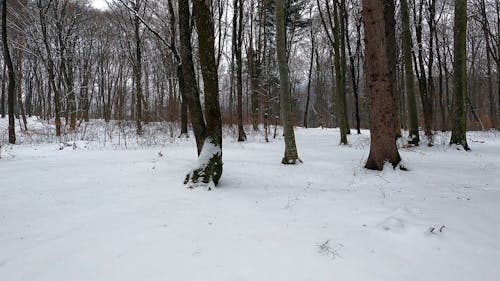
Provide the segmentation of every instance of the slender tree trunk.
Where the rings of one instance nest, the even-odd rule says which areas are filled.
[[[15,79],[15,72],[11,57],[8,43],[7,24],[7,0],[4,0],[2,4],[2,37],[3,45],[4,61],[7,66],[9,80],[8,83],[8,111],[9,119],[8,121],[9,143],[14,145],[16,141],[15,128],[14,103],[16,82]]]
[[[252,93],[251,91],[251,104],[252,124],[254,132],[259,130],[258,126],[259,122],[259,95],[261,88],[259,80],[260,72],[260,61],[258,60],[252,45],[254,45],[250,39],[250,45],[248,51],[248,62],[249,73]]]
[[[134,33],[135,39],[136,55],[134,67],[136,94],[136,111],[135,115],[136,119],[136,131],[138,135],[142,135],[143,131],[142,126],[142,51],[140,33],[140,25],[141,25],[139,17],[140,0],[136,0],[134,8],[136,14],[134,20]]]
[[[337,121],[339,127],[341,139],[340,140],[340,144],[346,145],[348,143],[347,138],[347,132],[348,128],[346,114],[345,108],[346,110],[345,83],[345,72],[342,53],[342,46],[341,42],[343,37],[339,19],[338,4],[334,2],[333,5],[333,15],[334,23],[333,32],[334,64],[335,70],[336,102],[335,100]],[[329,7],[327,2],[327,9]]]
[[[2,76],[1,91],[0,108],[1,114],[1,118],[5,118],[6,115],[5,110],[5,100],[6,82],[6,65],[4,62],[3,67]]]
[[[433,145],[432,134],[432,119],[433,101],[430,95],[427,80],[426,70],[424,62],[423,45],[423,6],[424,0],[420,0],[418,7],[414,6],[414,11],[416,34],[416,41],[418,49],[417,52],[418,63],[415,64],[415,69],[417,74],[417,78],[419,82],[419,87],[422,105],[424,120],[424,132],[427,137],[429,146]],[[431,53],[433,49],[429,49],[429,53]],[[417,8],[418,10],[418,17],[417,14]]]
[[[497,46],[496,45],[497,51],[497,58],[496,62],[497,72],[497,96],[498,94],[497,100],[498,104],[497,108],[499,108],[500,110],[500,40],[498,39],[496,40]],[[497,32],[497,33],[500,38],[500,2],[499,0],[495,0],[496,12]],[[497,128],[500,130],[500,122]]]
[[[350,134],[349,114],[347,109],[346,90],[347,61],[346,54],[346,36],[347,32],[346,23],[346,19],[347,15],[345,9],[346,4],[344,0],[340,0],[340,3],[336,2],[337,8],[337,14],[340,16],[338,21],[339,27],[340,46],[341,64],[341,73],[343,88],[342,104],[343,110],[342,108],[343,116],[342,114],[343,120],[343,126],[346,134]]]
[[[285,4],[284,0],[276,0],[276,43],[280,81],[280,100],[281,116],[284,130],[285,148],[285,152],[282,161],[283,164],[295,164],[300,162],[297,151],[295,140],[293,125],[294,112],[292,110],[290,92],[288,67],[287,52],[286,28],[285,17]]]
[[[470,150],[466,139],[467,121],[467,116],[465,106],[467,94],[466,53],[466,42],[467,20],[467,0],[455,0],[454,39],[454,60],[453,64],[454,74],[454,92],[452,116],[452,135],[450,143],[451,144],[461,145],[466,150]]]
[[[403,58],[405,77],[405,86],[408,104],[409,116],[409,142],[415,145],[418,145],[420,140],[419,137],[418,116],[414,82],[413,68],[411,51],[413,47],[412,44],[412,38],[409,19],[409,9],[407,0],[401,0],[400,3],[401,7],[402,35]]]
[[[482,16],[482,20],[481,20],[485,42],[486,50],[486,59],[487,81],[488,87],[489,107],[489,111],[491,128],[496,128],[497,123],[496,116],[496,105],[493,92],[492,70],[491,61],[491,53],[490,34],[490,30],[488,26],[488,18],[486,12],[486,5],[485,0],[481,0],[480,5],[481,12]]]
[[[237,73],[236,77],[237,95],[237,108],[238,130],[238,141],[241,142],[246,140],[246,134],[244,130],[243,123],[243,97],[242,74],[242,46],[243,10],[243,0],[234,0],[234,9],[235,9],[233,21],[234,26],[233,27],[236,31],[236,40],[233,40],[233,43],[236,42],[236,46],[234,47],[237,67],[236,71]],[[235,34],[235,32],[232,33]]]
[[[315,40],[315,36],[313,27],[311,26],[310,28],[311,46],[310,62],[309,69],[308,77],[307,94],[306,103],[304,112],[303,125],[306,128],[308,128],[308,115],[310,100],[311,88],[312,76],[314,61]]]
[[[355,56],[352,52],[349,35],[349,33],[345,31],[345,38],[347,43],[347,47],[350,64],[350,73],[351,77],[352,87],[354,98],[355,115],[356,121],[356,126],[357,134],[361,134],[360,125],[359,101],[359,89],[358,81],[359,83],[358,77],[356,74]],[[356,48],[359,49],[361,45],[361,40],[360,29],[361,23],[356,23],[357,35],[358,35]],[[349,17],[346,6],[343,6],[345,18],[345,29],[349,28]]]
[[[48,76],[50,85],[49,87],[54,91],[54,104],[55,118],[56,132],[56,136],[61,136],[61,128],[60,109],[61,105],[60,96],[60,92],[55,82],[54,61],[52,54],[52,48],[49,40],[47,26],[47,12],[50,6],[45,6],[41,0],[37,0],[37,5],[39,12],[41,29],[42,33],[42,38],[47,56],[46,60]],[[51,92],[49,88],[49,99],[51,94]]]
[[[370,130],[371,140],[370,153],[365,167],[369,169],[382,170],[386,161],[391,163],[395,167],[400,163],[401,159],[396,145],[396,141],[394,135],[396,108],[394,104],[395,100],[395,88],[391,84],[391,73],[396,71],[395,67],[395,63],[390,61],[395,60],[395,52],[389,50],[395,46],[390,43],[395,41],[395,38],[387,38],[387,36],[393,36],[394,32],[386,29],[395,27],[387,23],[394,22],[394,0],[363,0],[363,18],[365,29],[366,63],[366,70],[367,88],[369,97],[370,119]]]
[[[23,64],[23,50],[18,48],[17,53],[17,79],[16,83],[17,95],[17,102],[18,108],[21,114],[21,117],[23,122],[24,130],[26,131],[28,130],[27,125],[26,113],[25,108],[23,101],[22,89],[23,73],[24,75]],[[19,44],[24,45],[24,38],[21,38]]]

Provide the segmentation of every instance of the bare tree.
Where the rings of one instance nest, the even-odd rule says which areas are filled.
[[[280,84],[280,100],[281,116],[283,124],[285,144],[285,152],[282,161],[283,164],[295,164],[300,162],[297,151],[293,126],[293,119],[294,114],[292,110],[291,100],[290,96],[289,75],[287,53],[286,25],[285,20],[285,5],[284,0],[276,0],[276,45],[279,68]]]
[[[5,64],[7,65],[9,81],[8,82],[8,106],[9,124],[8,128],[9,134],[9,143],[15,144],[16,140],[15,129],[14,103],[16,83],[15,78],[15,72],[11,57],[8,40],[7,27],[7,0],[4,0],[2,4],[2,31],[3,51]]]

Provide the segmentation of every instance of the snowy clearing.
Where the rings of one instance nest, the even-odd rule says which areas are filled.
[[[400,152],[409,171],[385,169],[382,173],[362,169],[369,150],[368,132],[349,136],[350,147],[338,146],[339,135],[336,129],[296,129],[302,165],[286,166],[280,164],[283,150],[282,138],[266,144],[260,135],[250,136],[249,142],[239,143],[226,137],[223,148],[224,173],[219,186],[209,193],[203,188],[191,190],[183,187],[182,180],[197,159],[194,139],[165,142],[160,147],[125,149],[79,141],[75,149],[57,144],[3,145],[0,163],[0,280],[4,281],[173,280],[298,280],[368,280],[372,281],[407,280],[466,280],[499,281],[500,241],[500,133],[471,132],[468,137],[472,152],[458,151],[446,145],[446,134],[435,147],[402,148]]]

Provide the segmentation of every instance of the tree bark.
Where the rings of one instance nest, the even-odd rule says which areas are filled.
[[[403,59],[405,78],[405,85],[409,114],[409,144],[418,145],[420,140],[419,136],[418,117],[417,106],[415,92],[413,68],[412,57],[412,38],[410,26],[408,0],[400,0],[401,10],[402,34]]]
[[[452,116],[452,135],[450,143],[451,144],[461,145],[466,150],[470,150],[466,139],[467,121],[466,107],[465,105],[467,96],[466,53],[466,42],[467,20],[467,0],[455,0],[454,21],[454,60],[453,64],[454,78],[454,92]]]
[[[55,118],[56,132],[56,136],[61,136],[61,128],[60,109],[61,105],[60,100],[60,92],[55,82],[54,62],[54,58],[52,56],[52,48],[49,40],[47,26],[47,13],[50,6],[44,6],[44,4],[41,0],[37,0],[37,5],[39,12],[39,16],[42,34],[42,38],[47,56],[45,63],[46,63],[49,81],[49,86],[54,92],[54,102]],[[50,98],[51,94],[49,89],[48,97]]]
[[[308,115],[310,100],[311,88],[312,76],[314,61],[315,40],[315,36],[313,27],[312,24],[310,28],[311,48],[310,61],[308,77],[307,94],[305,108],[304,112],[303,125],[306,128],[308,128]]]
[[[8,123],[9,123],[8,127],[9,141],[10,144],[15,144],[16,141],[15,128],[14,103],[16,83],[15,78],[15,72],[10,52],[8,43],[7,24],[7,0],[4,0],[2,4],[2,36],[3,46],[4,60],[7,67],[9,80],[8,83],[8,113],[9,117]]]
[[[189,0],[179,0],[178,3],[180,42],[180,50],[182,66],[183,78],[185,85],[185,95],[189,110],[190,117],[197,146],[197,151],[199,157],[206,137],[206,127],[203,114],[201,107],[200,97],[197,85],[193,61],[191,41],[191,16],[189,8]]]
[[[193,0],[193,7],[195,15],[195,20],[198,32],[198,44],[200,63],[202,72],[205,98],[206,136],[198,161],[199,166],[186,176],[184,183],[190,187],[194,187],[198,184],[213,185],[217,185],[221,177],[223,169],[222,156],[222,124],[219,100],[218,71],[215,54],[215,38],[214,23],[212,13],[207,1],[203,0]],[[178,2],[183,2],[186,0],[181,0]]]
[[[481,0],[480,5],[481,12],[482,18],[481,22],[485,41],[486,51],[486,59],[487,81],[488,86],[489,108],[489,113],[491,128],[496,128],[497,123],[496,116],[496,105],[493,92],[492,70],[491,61],[491,57],[490,30],[488,24],[488,18],[486,12],[486,5],[485,0]]]
[[[134,69],[136,93],[136,111],[135,115],[136,121],[136,131],[138,135],[142,135],[143,131],[142,126],[142,50],[140,34],[140,25],[141,23],[139,17],[140,0],[135,0],[134,10],[136,14],[134,18],[134,35],[136,51],[135,58]]]
[[[361,45],[361,41],[360,28],[361,24],[360,22],[356,22],[357,39],[356,54],[353,55],[350,42],[349,33],[345,31],[345,38],[347,43],[347,47],[350,65],[350,72],[352,85],[352,89],[354,97],[355,116],[356,120],[356,126],[357,134],[361,134],[360,125],[359,100],[359,84],[358,75],[356,75],[355,55],[358,56],[358,51]],[[349,16],[346,10],[346,5],[343,6],[345,18],[345,29],[349,28]]]
[[[285,15],[285,5],[284,0],[276,0],[276,43],[278,62],[280,81],[280,102],[281,116],[283,125],[285,145],[285,152],[282,161],[283,164],[295,164],[300,162],[297,151],[295,140],[293,125],[294,112],[292,110],[290,92],[288,67],[287,52],[286,30]]]
[[[243,0],[234,0],[234,4],[233,27],[235,31],[233,31],[233,35],[236,34],[236,38],[233,40],[233,44],[236,43],[234,48],[237,67],[236,71],[237,105],[238,136],[238,141],[241,142],[246,140],[246,134],[244,130],[243,123],[243,97],[242,74],[242,39],[243,9]]]
[[[5,110],[5,99],[6,81],[6,65],[4,62],[2,74],[1,93],[0,104],[1,118],[5,118],[6,115]]]
[[[386,161],[390,162],[394,168],[400,163],[401,159],[396,145],[396,141],[394,137],[395,119],[396,112],[395,107],[395,88],[391,83],[393,73],[395,76],[395,53],[389,49],[394,48],[390,43],[396,40],[387,37],[395,34],[387,28],[395,28],[387,23],[394,22],[394,0],[363,0],[363,18],[365,29],[366,63],[366,71],[367,87],[369,99],[371,144],[369,157],[366,163],[365,167],[369,169],[382,170]]]

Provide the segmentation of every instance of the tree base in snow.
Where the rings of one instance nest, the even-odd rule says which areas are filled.
[[[282,164],[289,165],[297,164],[302,163],[302,160],[298,158],[292,158],[284,157],[282,160]]]
[[[209,190],[217,185],[222,174],[222,160],[220,156],[216,156],[211,159],[206,167],[196,169],[191,172],[185,177],[184,184],[189,188],[194,188],[200,186],[207,186]]]
[[[210,189],[218,184],[219,180],[221,177],[223,169],[222,155],[222,151],[220,145],[213,144],[211,140],[207,139],[204,143],[203,147],[198,159],[198,167],[192,171],[185,177],[184,184],[189,188],[194,188],[198,186],[206,186]]]

